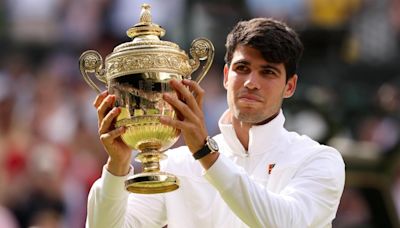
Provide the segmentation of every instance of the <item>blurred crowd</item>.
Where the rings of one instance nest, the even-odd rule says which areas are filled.
[[[138,22],[141,4],[145,2],[152,6],[153,21],[166,29],[166,35],[163,39],[178,43],[182,49],[188,50],[192,40],[198,37],[207,37],[214,43],[216,50],[215,62],[202,84],[207,91],[205,103],[207,125],[211,134],[218,134],[217,120],[227,106],[222,81],[225,36],[239,20],[254,17],[272,17],[283,20],[296,29],[305,45],[305,51],[299,72],[300,81],[295,97],[283,104],[287,128],[306,134],[321,142],[338,148],[345,158],[348,171],[359,170],[377,175],[388,181],[376,183],[378,191],[389,191],[390,203],[397,207],[396,220],[400,214],[400,15],[400,0],[167,0],[5,0],[0,3],[0,227],[7,228],[36,226],[41,227],[83,227],[86,214],[86,198],[91,185],[99,176],[107,157],[98,139],[96,110],[91,106],[96,94],[82,79],[79,71],[78,60],[81,53],[88,49],[98,50],[104,58],[118,44],[129,41],[125,33],[127,29]],[[346,188],[334,227],[377,227],[377,219],[369,199],[363,192],[364,187],[348,178]],[[389,205],[388,213],[393,212]],[[371,189],[375,183],[369,183]]]

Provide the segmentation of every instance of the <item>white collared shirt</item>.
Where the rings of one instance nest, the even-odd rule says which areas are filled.
[[[250,129],[248,150],[246,151],[239,141],[231,124],[224,121],[227,111],[218,122],[222,133],[213,138],[218,142],[221,154],[215,163],[206,172],[193,158],[186,146],[167,151],[168,160],[162,163],[162,170],[175,174],[180,179],[180,189],[169,193],[149,195],[130,194],[124,190],[124,182],[129,175],[125,177],[116,177],[103,168],[103,175],[93,186],[89,194],[87,227],[162,227],[168,223],[168,228],[255,227],[330,227],[335,216],[343,189],[345,176],[343,158],[335,149],[321,145],[307,137],[286,130],[283,126],[285,120],[282,111],[277,117],[265,125],[254,126]]]

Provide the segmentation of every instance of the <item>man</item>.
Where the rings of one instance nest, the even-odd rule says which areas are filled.
[[[174,227],[330,227],[336,213],[344,185],[344,164],[340,154],[333,148],[321,145],[307,137],[283,129],[284,117],[281,109],[282,99],[291,97],[295,91],[297,82],[296,68],[303,50],[302,44],[294,31],[281,22],[264,18],[257,18],[249,21],[239,22],[227,37],[224,73],[224,85],[226,89],[229,108],[219,120],[220,134],[212,138],[208,137],[202,109],[204,90],[195,82],[187,80],[180,81],[172,80],[170,84],[180,95],[178,99],[165,95],[164,99],[173,106],[182,117],[178,120],[163,118],[162,123],[179,128],[187,146],[167,151],[168,159],[163,166],[163,170],[177,175],[180,180],[180,189],[169,193],[150,195],[130,194],[124,190],[124,182],[131,173],[131,151],[121,140],[119,136],[124,132],[124,128],[113,129],[112,122],[120,112],[117,107],[108,112],[116,98],[104,92],[97,97],[94,104],[98,111],[100,139],[109,155],[108,163],[104,166],[102,177],[94,184],[89,195],[87,227],[164,227]],[[215,140],[219,148],[207,146],[207,142],[213,144]]]

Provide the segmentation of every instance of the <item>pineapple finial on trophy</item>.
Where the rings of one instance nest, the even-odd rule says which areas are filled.
[[[152,23],[152,18],[151,13],[150,11],[151,7],[150,5],[145,3],[146,4],[142,4],[142,8],[140,17],[140,21],[141,23],[145,23],[149,24]]]
[[[126,33],[127,33],[128,37],[132,38],[149,35],[154,35],[160,38],[161,37],[165,35],[165,29],[164,29],[159,25],[152,22],[152,18],[150,10],[151,8],[152,7],[148,4],[142,4],[142,9],[140,15],[139,23],[136,24],[132,27],[128,29]]]

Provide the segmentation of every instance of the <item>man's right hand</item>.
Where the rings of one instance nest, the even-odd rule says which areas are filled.
[[[124,176],[129,172],[132,153],[130,148],[123,142],[120,136],[126,131],[125,127],[114,128],[115,118],[120,114],[121,111],[120,108],[113,106],[116,98],[115,95],[110,95],[106,90],[97,96],[93,104],[97,110],[98,118],[98,130],[101,142],[109,156],[106,167],[108,171],[114,175],[119,176]]]

